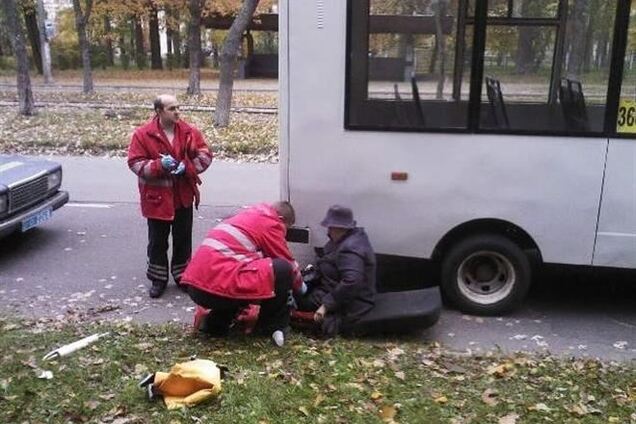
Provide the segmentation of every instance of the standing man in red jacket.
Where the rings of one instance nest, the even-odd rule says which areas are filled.
[[[188,293],[196,304],[211,310],[205,321],[206,331],[212,335],[219,336],[227,335],[232,320],[240,308],[253,303],[260,303],[260,311],[257,326],[271,335],[275,344],[281,347],[284,343],[284,334],[289,324],[290,315],[288,300],[290,290],[301,291],[303,284],[299,271],[285,240],[287,228],[295,222],[295,213],[290,203],[281,201],[270,204],[259,204],[246,209],[222,222],[212,229],[197,250],[183,275],[182,284],[188,286]]]
[[[149,291],[150,297],[155,298],[162,295],[167,285],[170,271],[176,283],[180,285],[182,274],[191,257],[192,241],[193,204],[198,208],[199,200],[198,186],[201,182],[198,175],[208,168],[212,160],[212,154],[199,130],[181,120],[179,114],[179,103],[173,95],[161,94],[154,101],[155,116],[148,122],[135,130],[129,146],[128,157],[128,166],[138,177],[138,182],[142,213],[148,224],[148,244],[147,248],[148,266],[146,274],[152,285]],[[170,263],[167,256],[169,237],[172,231],[172,257]]]

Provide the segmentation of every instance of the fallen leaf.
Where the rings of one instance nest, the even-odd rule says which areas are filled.
[[[395,377],[403,381],[405,380],[405,373],[402,371],[397,371],[399,372],[395,372]]]
[[[382,393],[378,391],[374,391],[371,395],[371,398],[374,400],[376,400],[382,397],[383,395]]]
[[[484,403],[485,403],[490,406],[494,406],[498,404],[499,403],[497,398],[498,396],[498,391],[495,389],[488,388],[483,392],[481,397]]]
[[[395,416],[396,416],[397,412],[397,408],[393,405],[383,405],[381,408],[380,412],[380,416],[384,422],[393,422]]]
[[[310,414],[306,407],[302,406],[297,409],[302,413],[302,414],[308,417],[310,416]]]
[[[315,399],[313,405],[314,408],[318,407],[323,400],[324,400],[324,396],[322,394],[318,394]]]
[[[498,423],[499,424],[516,424],[518,417],[519,419],[519,414],[512,413],[505,416],[499,418]]]
[[[590,413],[586,405],[582,403],[580,403],[564,408],[569,412],[576,415],[580,416],[584,416],[589,414]]]
[[[434,399],[435,402],[441,404],[446,404],[448,401],[447,397],[442,395]]]
[[[493,366],[488,369],[487,372],[489,375],[493,375],[499,378],[509,377],[515,374],[515,368],[513,364],[507,361],[506,363]]]
[[[134,371],[136,375],[140,375],[148,371],[148,369],[146,365],[140,364],[136,364],[134,370]]]
[[[551,410],[546,404],[542,403],[538,403],[534,405],[528,407],[528,410],[533,411],[546,412],[550,412]]]
[[[100,404],[100,402],[99,401],[91,400],[92,401],[88,401],[84,402],[84,406],[89,409],[91,410],[95,410]]]

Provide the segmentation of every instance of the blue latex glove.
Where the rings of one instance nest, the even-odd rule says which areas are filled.
[[[185,173],[186,167],[184,162],[183,161],[178,164],[178,166],[172,172],[171,170],[171,174],[176,175],[181,175]]]
[[[170,171],[174,170],[177,166],[177,162],[171,155],[167,154],[161,154],[161,164],[164,169],[165,170]]]

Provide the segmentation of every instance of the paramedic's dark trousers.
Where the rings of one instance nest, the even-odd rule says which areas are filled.
[[[175,211],[175,217],[173,221],[167,221],[152,219],[148,219],[148,241],[147,252],[148,260],[147,277],[152,281],[167,284],[169,277],[169,269],[177,285],[180,282],[181,276],[186,266],[190,259],[192,250],[192,231],[193,213],[192,208],[180,208]],[[169,236],[172,231],[172,260],[168,263],[168,256]]]
[[[274,285],[275,297],[261,301],[260,306],[259,319],[257,324],[258,328],[270,334],[277,330],[284,330],[289,326],[290,316],[289,307],[287,303],[289,290],[292,286],[292,265],[286,260],[277,258],[272,260],[274,275]],[[202,331],[217,337],[227,335],[232,321],[239,309],[255,301],[232,299],[214,295],[188,285],[188,292],[192,300],[198,305],[211,310],[203,325]]]

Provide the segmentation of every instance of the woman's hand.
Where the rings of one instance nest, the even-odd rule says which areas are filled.
[[[314,321],[319,323],[323,321],[326,313],[327,312],[325,307],[326,306],[322,305],[316,311],[314,315]]]

